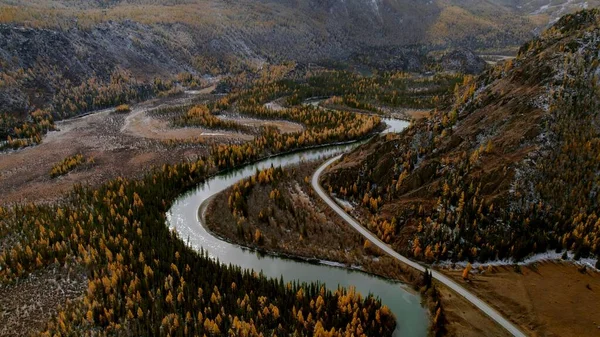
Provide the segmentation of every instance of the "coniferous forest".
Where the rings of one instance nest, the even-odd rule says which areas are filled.
[[[2,283],[16,282],[19,278],[49,265],[84,265],[88,279],[88,286],[83,298],[64,307],[53,321],[49,323],[43,335],[79,335],[96,331],[102,334],[165,335],[286,335],[296,333],[303,335],[344,335],[349,332],[358,335],[391,335],[395,325],[394,317],[377,299],[361,296],[350,290],[340,289],[333,294],[317,284],[286,284],[255,273],[221,265],[204,254],[193,251],[165,226],[165,213],[177,196],[205,179],[215,168],[215,159],[210,157],[195,162],[163,167],[154,171],[141,180],[116,179],[95,189],[77,187],[65,201],[55,205],[20,205],[0,211],[3,237],[9,232],[18,237],[18,244],[0,255],[0,276]]]

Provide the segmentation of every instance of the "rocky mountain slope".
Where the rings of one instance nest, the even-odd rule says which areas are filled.
[[[499,65],[475,79],[465,81],[463,87],[455,92],[455,105],[447,110],[436,112],[431,119],[414,123],[405,133],[372,141],[347,156],[327,173],[324,181],[334,192],[359,204],[369,220],[369,227],[398,250],[430,262],[449,259],[460,260],[521,259],[532,253],[569,250],[579,259],[600,254],[600,223],[597,212],[600,201],[600,140],[599,93],[600,11],[592,10],[563,17],[551,28],[521,48],[516,59]]]
[[[522,39],[539,24],[529,18],[529,14],[496,0],[483,2],[467,0],[439,1],[397,0],[329,0],[325,1],[309,0],[256,0],[240,2],[213,0],[122,0],[107,1],[85,0],[23,1],[4,0],[0,2],[18,7],[8,7],[0,21],[23,22],[31,25],[48,27],[91,26],[110,20],[120,21],[127,19],[148,24],[180,23],[200,28],[205,36],[227,45],[232,43],[245,50],[268,54],[277,51],[284,56],[290,52],[282,49],[293,48],[294,43],[312,52],[324,51],[328,48],[351,50],[357,46],[400,45],[428,43],[444,44],[450,42],[473,48],[476,44],[495,47],[515,44],[515,39]]]
[[[288,48],[294,49],[294,43],[317,56],[328,48],[348,51],[356,48],[383,45],[391,46],[417,44],[449,45],[476,48],[500,48],[517,45],[532,36],[533,30],[543,27],[560,16],[585,7],[596,7],[600,2],[595,0],[582,2],[570,0],[547,1],[503,0],[479,1],[465,0],[437,1],[397,0],[305,0],[301,1],[293,0],[276,1],[272,0],[256,0],[240,2],[213,0],[78,0],[28,1],[0,0],[0,6],[4,7],[0,22],[23,23],[29,26],[65,29],[71,27],[93,27],[102,22],[130,20],[146,24],[185,24],[202,30],[195,33],[204,36],[208,42],[217,43],[221,47],[240,47],[239,53],[254,52],[258,54],[289,56]]]
[[[109,85],[112,77],[126,73],[140,82],[150,82],[155,78],[173,78],[177,73],[193,71],[192,55],[199,52],[196,46],[200,42],[186,39],[173,40],[158,30],[141,24],[128,21],[123,23],[108,22],[88,30],[75,29],[63,30],[30,28],[12,25],[0,25],[0,75],[4,81],[0,85],[0,102],[4,103],[0,111],[10,112],[31,110],[35,107],[48,107],[47,103],[53,103],[54,109],[60,110],[55,101],[63,90],[62,96],[76,95],[77,89],[92,78],[94,82],[89,87]]]
[[[153,82],[155,78],[172,79],[179,73],[190,73],[195,75],[216,74],[256,70],[267,64],[295,61],[301,64],[316,63],[326,65],[350,64],[388,70],[420,71],[431,68],[432,60],[426,55],[432,50],[460,48],[488,52],[509,50],[526,40],[561,13],[585,6],[572,1],[554,1],[550,6],[541,1],[528,2],[499,0],[487,1],[456,0],[448,1],[386,0],[313,0],[295,1],[256,0],[239,2],[216,0],[76,0],[28,1],[0,0],[0,112],[24,115],[38,108],[47,108],[58,118],[157,94],[160,90],[170,90],[167,84]],[[469,52],[449,53],[442,68],[454,71],[480,71],[482,63]],[[597,1],[586,1],[587,6],[595,6]]]

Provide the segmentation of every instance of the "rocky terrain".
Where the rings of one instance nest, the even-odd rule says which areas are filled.
[[[0,65],[5,83],[0,86],[0,100],[3,104],[0,111],[9,112],[28,111],[36,107],[49,107],[46,103],[59,103],[53,102],[61,89],[67,87],[75,91],[76,87],[91,79],[99,85],[109,82],[116,71],[125,69],[141,82],[149,82],[155,78],[172,78],[180,72],[193,71],[191,55],[198,52],[194,42],[174,41],[165,35],[161,35],[160,31],[138,23],[128,21],[123,23],[108,22],[87,31],[74,28],[68,30],[40,29],[11,25],[0,25]]]
[[[599,253],[600,231],[596,215],[599,191],[598,173],[599,133],[597,76],[599,72],[597,59],[600,34],[600,13],[594,10],[564,17],[538,38],[522,47],[517,58],[503,63],[474,79],[466,79],[462,89],[456,91],[454,106],[414,125],[401,135],[379,139],[357,149],[332,168],[324,180],[335,192],[363,206],[371,229],[400,251],[429,262],[444,260],[462,261],[519,260],[533,253],[568,250],[577,259],[590,257],[589,264],[593,266]]]
[[[266,0],[242,2],[186,0],[70,1],[62,0],[25,2],[1,0],[0,8],[0,112],[24,114],[37,108],[69,110],[69,104],[87,95],[87,106],[96,99],[89,92],[89,88],[114,86],[115,73],[127,72],[132,77],[126,81],[125,89],[137,92],[127,98],[138,99],[153,95],[160,89],[142,86],[156,78],[173,79],[178,72],[199,75],[258,70],[265,63],[277,63],[292,60],[302,64],[347,65],[365,66],[388,70],[424,71],[431,68],[431,60],[426,57],[427,51],[458,47],[476,50],[508,51],[531,37],[537,29],[545,26],[556,14],[582,8],[569,1],[562,7],[549,6],[502,1],[476,2],[463,0],[422,2],[405,0],[293,1],[272,1]],[[471,55],[462,53],[448,53],[443,61],[443,68],[455,71],[477,72],[481,70],[481,62]],[[88,110],[78,103],[71,110]],[[78,94],[73,96],[61,93],[61,89]],[[596,2],[586,2],[587,6],[594,6]]]

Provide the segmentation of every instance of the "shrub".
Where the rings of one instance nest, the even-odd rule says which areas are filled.
[[[95,162],[93,157],[88,157],[90,158],[85,159],[83,155],[77,154],[78,155],[71,156],[66,158],[60,162],[54,165],[50,172],[50,176],[53,178],[64,175],[72,171],[78,167],[85,164],[91,165]]]
[[[120,113],[127,113],[131,111],[130,106],[126,104],[122,104],[118,106],[117,106],[115,110],[115,112]]]

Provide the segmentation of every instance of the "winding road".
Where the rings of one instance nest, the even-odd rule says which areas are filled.
[[[343,155],[339,155],[327,161],[316,170],[312,177],[312,186],[319,196],[339,215],[351,226],[367,239],[392,257],[405,264],[423,273],[426,269],[430,270],[433,278],[462,296],[487,315],[514,336],[521,337],[527,336],[522,331],[489,305],[467,290],[441,273],[430,269],[398,253],[367,229],[362,226],[359,222],[346,212],[328,195],[322,187],[319,181],[321,175],[325,169],[335,162],[342,158]]]

